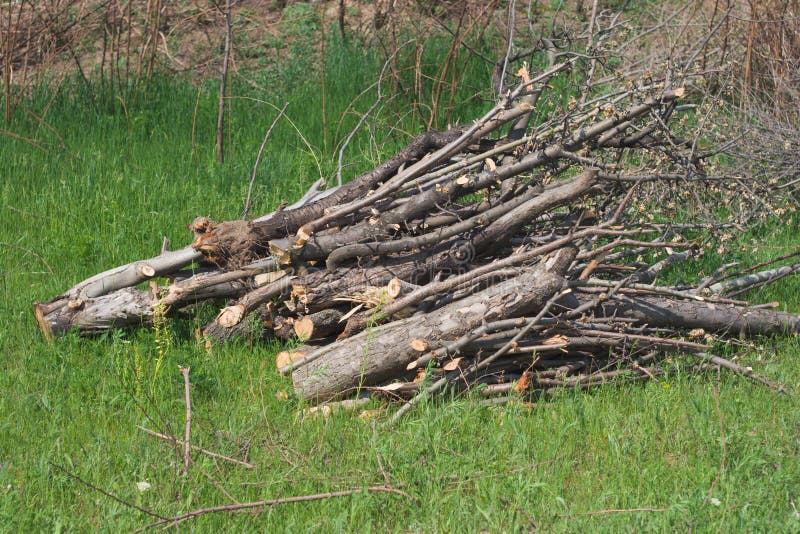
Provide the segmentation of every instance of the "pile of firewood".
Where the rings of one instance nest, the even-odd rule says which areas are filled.
[[[86,334],[146,324],[159,315],[180,314],[202,303],[226,302],[215,320],[205,328],[205,335],[222,341],[236,337],[298,339],[304,344],[278,354],[278,372],[291,374],[297,396],[312,402],[366,395],[411,399],[445,390],[473,389],[488,396],[536,395],[560,388],[652,379],[670,371],[663,361],[671,353],[693,354],[699,366],[722,366],[771,384],[750,370],[711,353],[715,341],[732,336],[800,331],[800,317],[734,299],[732,294],[795,271],[795,266],[732,275],[721,269],[691,286],[653,284],[666,269],[704,252],[703,232],[730,224],[680,222],[653,216],[650,210],[673,208],[684,197],[707,198],[711,194],[738,196],[724,176],[712,175],[693,141],[679,138],[671,129],[675,116],[691,112],[692,105],[680,105],[688,90],[652,80],[579,102],[542,105],[551,78],[572,65],[568,60],[532,78],[523,68],[521,83],[490,111],[470,125],[423,134],[378,167],[337,188],[318,190],[319,183],[294,205],[251,221],[216,222],[198,217],[190,226],[196,237],[192,246],[98,274],[50,301],[34,306],[41,332],[48,337],[74,329]],[[150,280],[150,291],[134,287]],[[748,183],[748,196],[760,185]]]

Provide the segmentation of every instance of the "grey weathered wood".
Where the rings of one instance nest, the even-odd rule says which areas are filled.
[[[356,267],[342,267],[332,272],[327,270],[313,272],[292,280],[292,294],[299,309],[305,313],[312,313],[340,305],[336,298],[350,296],[369,286],[384,286],[393,278],[397,277],[406,282],[420,283],[426,281],[437,269],[453,267],[452,260],[446,249],[438,253],[424,254],[415,254],[399,258],[388,258],[382,264],[364,268]]]
[[[709,290],[715,293],[725,294],[735,291],[741,291],[756,285],[786,276],[800,272],[800,264],[783,266],[770,269],[715,283],[710,286]]]
[[[340,309],[331,308],[298,318],[294,323],[294,331],[298,338],[304,341],[309,340],[318,340],[340,332],[344,329],[345,324],[341,320],[344,314]]]
[[[463,128],[458,127],[446,132],[427,132],[419,136],[410,144],[396,155],[374,169],[358,177],[324,198],[309,203],[299,209],[278,211],[265,221],[230,221],[212,224],[205,233],[197,237],[192,246],[220,265],[242,265],[248,263],[254,259],[268,254],[268,244],[270,240],[293,234],[304,224],[323,216],[327,209],[363,196],[370,190],[393,174],[404,164],[419,159],[431,150],[445,145],[462,134]]]
[[[96,334],[114,328],[124,328],[144,325],[151,322],[154,308],[160,300],[150,292],[130,287],[125,287],[104,295],[86,298],[70,298],[69,294],[60,296],[46,303],[35,303],[34,313],[43,336],[49,338],[74,330],[83,335]],[[223,298],[235,298],[252,289],[253,285],[249,278],[228,279],[225,273],[199,275],[173,283],[167,291],[168,301],[168,311],[176,311],[181,308],[198,302]],[[218,281],[214,284],[200,283],[207,280]]]
[[[652,327],[702,329],[710,332],[734,334],[760,335],[767,334],[784,334],[800,332],[800,315],[777,311],[692,300],[686,300],[651,297],[638,297],[634,299],[622,298],[615,298],[601,304],[600,309],[604,316],[635,319],[637,323],[648,325]]]
[[[564,281],[562,276],[568,262],[556,261],[551,271],[545,262],[536,267],[523,269],[517,277],[500,283],[426,314],[417,315],[364,331],[351,338],[346,338],[323,348],[294,363],[293,379],[295,390],[300,397],[310,400],[325,400],[360,386],[369,386],[405,371],[407,364],[420,355],[412,344],[412,340],[422,340],[432,348],[458,338],[486,321],[493,321],[536,311],[561,288]]]

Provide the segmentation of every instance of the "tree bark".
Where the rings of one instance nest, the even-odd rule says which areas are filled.
[[[458,267],[451,260],[447,249],[436,251],[432,254],[416,254],[400,257],[389,258],[380,265],[365,268],[357,267],[344,267],[332,271],[324,270],[305,275],[292,280],[292,296],[298,308],[308,314],[316,312],[339,305],[337,298],[351,296],[369,286],[378,287],[386,286],[394,277],[407,282],[423,283],[439,270]]]
[[[305,362],[298,361],[292,376],[297,395],[307,400],[326,400],[357,387],[373,385],[393,376],[404,373],[407,365],[418,357],[419,353],[412,340],[423,340],[427,346],[436,347],[458,338],[482,323],[538,311],[564,284],[563,274],[575,254],[575,249],[563,249],[557,253],[557,261],[550,263],[550,270],[543,261],[539,266],[522,271],[519,276],[493,286],[427,314],[422,314],[381,326],[327,346],[305,357]]]
[[[147,292],[131,288],[124,288],[111,294],[84,300],[72,300],[61,298],[45,303],[35,303],[34,312],[41,332],[46,339],[51,339],[55,335],[61,334],[76,328],[81,334],[96,334],[115,328],[138,326],[152,321],[153,312],[151,295]]]
[[[760,335],[800,333],[800,315],[764,309],[759,309],[693,300],[683,300],[653,297],[617,298],[600,304],[600,310],[604,316],[635,319],[638,324],[645,324],[652,327],[696,329],[701,328],[709,332],[729,334]]]
[[[244,265],[269,254],[268,245],[270,240],[294,234],[306,222],[322,217],[328,209],[341,205],[363,196],[397,171],[402,165],[421,158],[430,151],[441,147],[458,138],[463,133],[463,128],[458,127],[445,132],[428,132],[420,135],[402,151],[373,170],[363,174],[324,198],[310,203],[298,209],[277,212],[268,220],[260,222],[238,221],[230,221],[210,224],[206,232],[196,238],[192,246],[214,263],[222,267]]]
[[[294,331],[297,337],[302,341],[317,340],[339,333],[344,329],[345,324],[340,321],[345,313],[336,309],[332,308],[319,311],[313,314],[304,316],[298,319],[294,323]]]
[[[46,303],[35,303],[34,312],[41,333],[47,340],[75,329],[81,335],[97,334],[115,328],[125,328],[145,325],[152,321],[153,309],[159,302],[159,296],[151,291],[145,291],[130,287],[126,287],[110,293],[91,298],[70,298],[69,294],[62,295]],[[244,294],[255,287],[251,277],[234,280],[225,279],[225,274],[204,274],[173,283],[168,289],[165,297],[168,314],[189,305],[203,301],[234,298]],[[225,280],[211,285],[197,284],[205,279],[215,278]]]

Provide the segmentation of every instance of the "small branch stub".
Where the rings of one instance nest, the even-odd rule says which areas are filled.
[[[424,352],[428,350],[429,346],[428,342],[423,339],[416,338],[411,340],[411,346],[415,351],[420,352]]]
[[[300,227],[296,234],[297,239],[295,243],[295,247],[301,247],[311,238],[312,234],[307,231],[304,227]]]
[[[137,273],[141,276],[151,278],[156,275],[156,270],[152,266],[148,264],[139,264],[137,267]]]
[[[391,279],[387,285],[387,295],[393,299],[400,295],[402,290],[403,281],[396,277]]]
[[[455,358],[451,360],[441,367],[445,371],[452,371],[456,370],[460,367],[462,359],[464,358],[458,357],[460,358]]]
[[[269,284],[287,275],[286,271],[280,271],[257,274],[253,279],[254,283],[256,287],[261,287],[265,285]]]

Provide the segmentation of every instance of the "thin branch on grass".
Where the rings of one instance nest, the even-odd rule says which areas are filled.
[[[31,249],[10,243],[0,242],[0,247],[4,247],[25,252],[34,256],[45,266],[50,274],[54,273],[51,267],[41,255]]]
[[[221,460],[242,466],[248,469],[252,469],[256,466],[251,463],[220,454],[200,447],[196,445],[192,444],[191,449],[213,458]],[[185,442],[176,438],[173,436],[153,431],[137,424],[138,429],[152,436],[168,441],[177,447],[185,447]]]
[[[350,132],[338,152],[337,177],[337,185],[341,188],[343,181],[342,175],[343,167],[343,160],[344,152],[353,138],[360,129],[367,118],[378,106],[383,101],[382,84],[386,70],[400,50],[412,41],[408,41],[399,46],[386,60],[381,70],[376,84],[377,90],[377,94],[376,99],[366,113],[362,115],[354,128]]]
[[[560,517],[569,517],[573,515],[586,516],[601,515],[621,513],[629,513],[652,512],[665,512],[668,510],[664,508],[645,507],[640,508],[622,509],[609,509],[576,513],[572,514],[561,514]]]
[[[718,424],[718,428],[720,435],[720,441],[721,453],[719,466],[714,479],[705,496],[701,507],[705,507],[712,495],[713,491],[721,478],[725,465],[727,453],[727,441],[724,429],[723,417],[719,399],[719,392],[717,387],[712,388],[712,394],[715,404],[715,409],[717,416]]]
[[[345,0],[338,0],[338,24],[340,32],[341,37],[343,42],[347,42],[346,30],[345,21]]]
[[[184,380],[185,402],[186,412],[184,447],[184,460],[182,476],[186,477],[188,474],[189,465],[191,460],[191,445],[190,441],[191,435],[191,425],[192,413],[191,408],[190,385],[189,377],[190,367],[179,368]]]
[[[505,86],[505,77],[509,63],[510,58],[513,47],[513,41],[515,21],[515,12],[516,2],[513,0],[509,2],[508,11],[508,19],[507,42],[506,52],[502,61],[502,67],[500,71],[498,80],[495,88],[499,98],[502,98],[502,94]]]
[[[329,499],[349,496],[365,492],[370,493],[392,493],[413,500],[409,494],[401,490],[384,486],[372,486],[374,487],[361,488],[323,493],[281,498],[235,504],[222,505],[213,507],[195,509],[186,513],[161,519],[136,530],[135,534],[163,525],[174,526],[184,521],[193,519],[200,516],[215,513],[223,513],[243,511],[248,511],[253,514],[265,512],[271,507],[286,504]],[[151,513],[154,517],[161,517]]]
[[[780,393],[791,395],[791,393],[786,387],[767,378],[761,375],[754,373],[752,367],[743,367],[738,365],[727,359],[714,355],[703,352],[692,353],[698,357],[720,367],[728,369],[742,376],[749,378],[766,386]]]
[[[0,135],[5,135],[15,139],[17,139],[45,153],[49,152],[48,148],[36,140],[25,137],[13,132],[4,129],[0,129]]]
[[[70,478],[76,480],[80,483],[129,508],[134,509],[151,517],[159,519],[161,521],[168,521],[168,518],[164,516],[125,500],[87,481],[74,473],[59,465],[48,461],[48,464],[52,467],[60,471]]]

